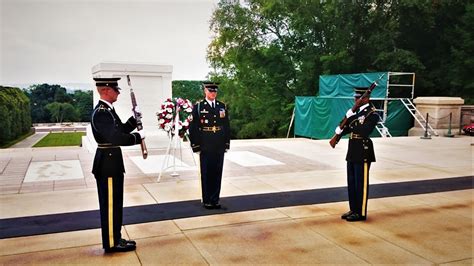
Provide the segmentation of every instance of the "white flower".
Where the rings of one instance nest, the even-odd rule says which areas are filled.
[[[193,105],[191,101],[187,99],[179,98],[169,98],[160,105],[160,110],[156,113],[158,117],[158,123],[161,128],[168,132],[177,130],[179,131],[188,130],[192,116]],[[177,118],[177,122],[175,126],[175,121],[174,116],[178,114],[178,112],[182,112],[181,116]],[[185,117],[183,122],[181,121],[181,117]]]

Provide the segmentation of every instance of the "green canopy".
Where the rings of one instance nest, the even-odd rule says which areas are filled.
[[[334,130],[344,116],[347,110],[352,107],[354,103],[354,99],[336,98],[310,97],[296,97],[295,102],[295,127],[294,129],[295,135],[318,139],[330,139],[334,134]],[[413,123],[413,118],[401,101],[390,101],[388,104],[387,118],[385,124],[392,136],[406,136]],[[380,136],[375,129],[371,136]]]
[[[380,81],[377,82],[378,86],[373,90],[371,94],[371,98],[386,98],[388,72],[375,72],[371,73],[348,74],[330,75],[321,75],[319,79],[319,97],[346,97],[353,98],[353,87],[368,87],[376,80],[383,75]]]

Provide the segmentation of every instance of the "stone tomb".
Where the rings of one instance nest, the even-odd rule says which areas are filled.
[[[156,113],[160,109],[161,103],[172,96],[172,89],[171,85],[172,77],[172,66],[168,65],[138,64],[122,63],[102,63],[95,65],[92,69],[92,77],[120,77],[119,84],[121,91],[118,101],[114,103],[114,108],[124,123],[132,114],[132,107],[130,93],[130,88],[128,85],[126,76],[129,75],[138,106],[143,116],[142,120],[144,129],[146,134],[146,144],[148,149],[152,149],[157,148],[162,149],[167,147],[169,139],[166,133],[158,128]],[[91,152],[95,152],[97,145],[92,134],[91,125],[87,129],[87,135],[83,138],[82,143],[85,148]],[[100,98],[93,84],[94,107]],[[140,149],[139,145],[124,147],[124,149]]]

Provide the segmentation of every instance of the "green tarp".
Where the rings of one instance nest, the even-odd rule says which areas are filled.
[[[330,139],[334,134],[334,128],[338,125],[348,109],[352,107],[354,103],[353,99],[340,98],[310,97],[296,97],[295,102],[295,127],[294,129],[295,135],[318,139]],[[387,119],[385,124],[392,136],[406,136],[409,130],[413,125],[413,118],[400,101],[390,101],[388,105]],[[372,136],[380,136],[375,129]],[[375,104],[381,104],[381,101],[374,101]]]
[[[353,98],[353,87],[368,87],[376,80],[382,75],[384,75],[378,83],[377,81],[378,86],[373,90],[371,94],[371,98],[386,98],[388,72],[375,72],[371,73],[346,74],[332,75],[321,75],[319,79],[319,97],[336,97]]]

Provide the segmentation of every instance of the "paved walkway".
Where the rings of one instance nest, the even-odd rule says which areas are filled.
[[[50,132],[40,132],[30,136],[24,140],[15,144],[10,148],[30,148],[34,145],[40,140],[48,134]]]
[[[122,233],[138,242],[137,251],[121,254],[103,254],[100,242],[100,229],[94,229],[0,239],[0,264],[129,264],[138,265],[161,264],[306,264],[328,263],[333,264],[376,264],[383,263],[412,264],[473,264],[473,192],[472,187],[467,189],[412,195],[373,198],[369,200],[367,222],[348,223],[340,219],[340,214],[347,210],[347,201],[278,207],[236,212],[216,212],[191,217],[124,225]],[[74,213],[99,209],[94,179],[90,173],[93,154],[78,148],[15,148],[0,150],[0,225],[10,218],[33,217],[48,214]],[[345,156],[347,141],[343,139],[336,149],[331,149],[326,140],[291,139],[233,140],[231,150],[226,156],[222,193],[223,199],[273,193],[305,191],[345,187]],[[370,184],[387,184],[403,182],[444,179],[473,175],[472,138],[437,138],[422,140],[417,137],[399,137],[390,139],[374,138],[377,160],[371,167]],[[124,202],[125,207],[139,207],[198,200],[200,196],[199,183],[191,154],[184,150],[181,159],[188,167],[178,169],[180,176],[176,179],[168,172],[157,182],[160,166],[148,166],[139,161],[140,151],[124,150],[127,171]],[[60,167],[63,162],[77,162],[83,177],[68,179],[67,171]],[[24,182],[29,173],[39,177],[41,170],[49,180]],[[164,150],[150,150],[150,158],[163,158]],[[55,168],[55,174],[44,171]],[[35,165],[41,166],[35,172]]]

